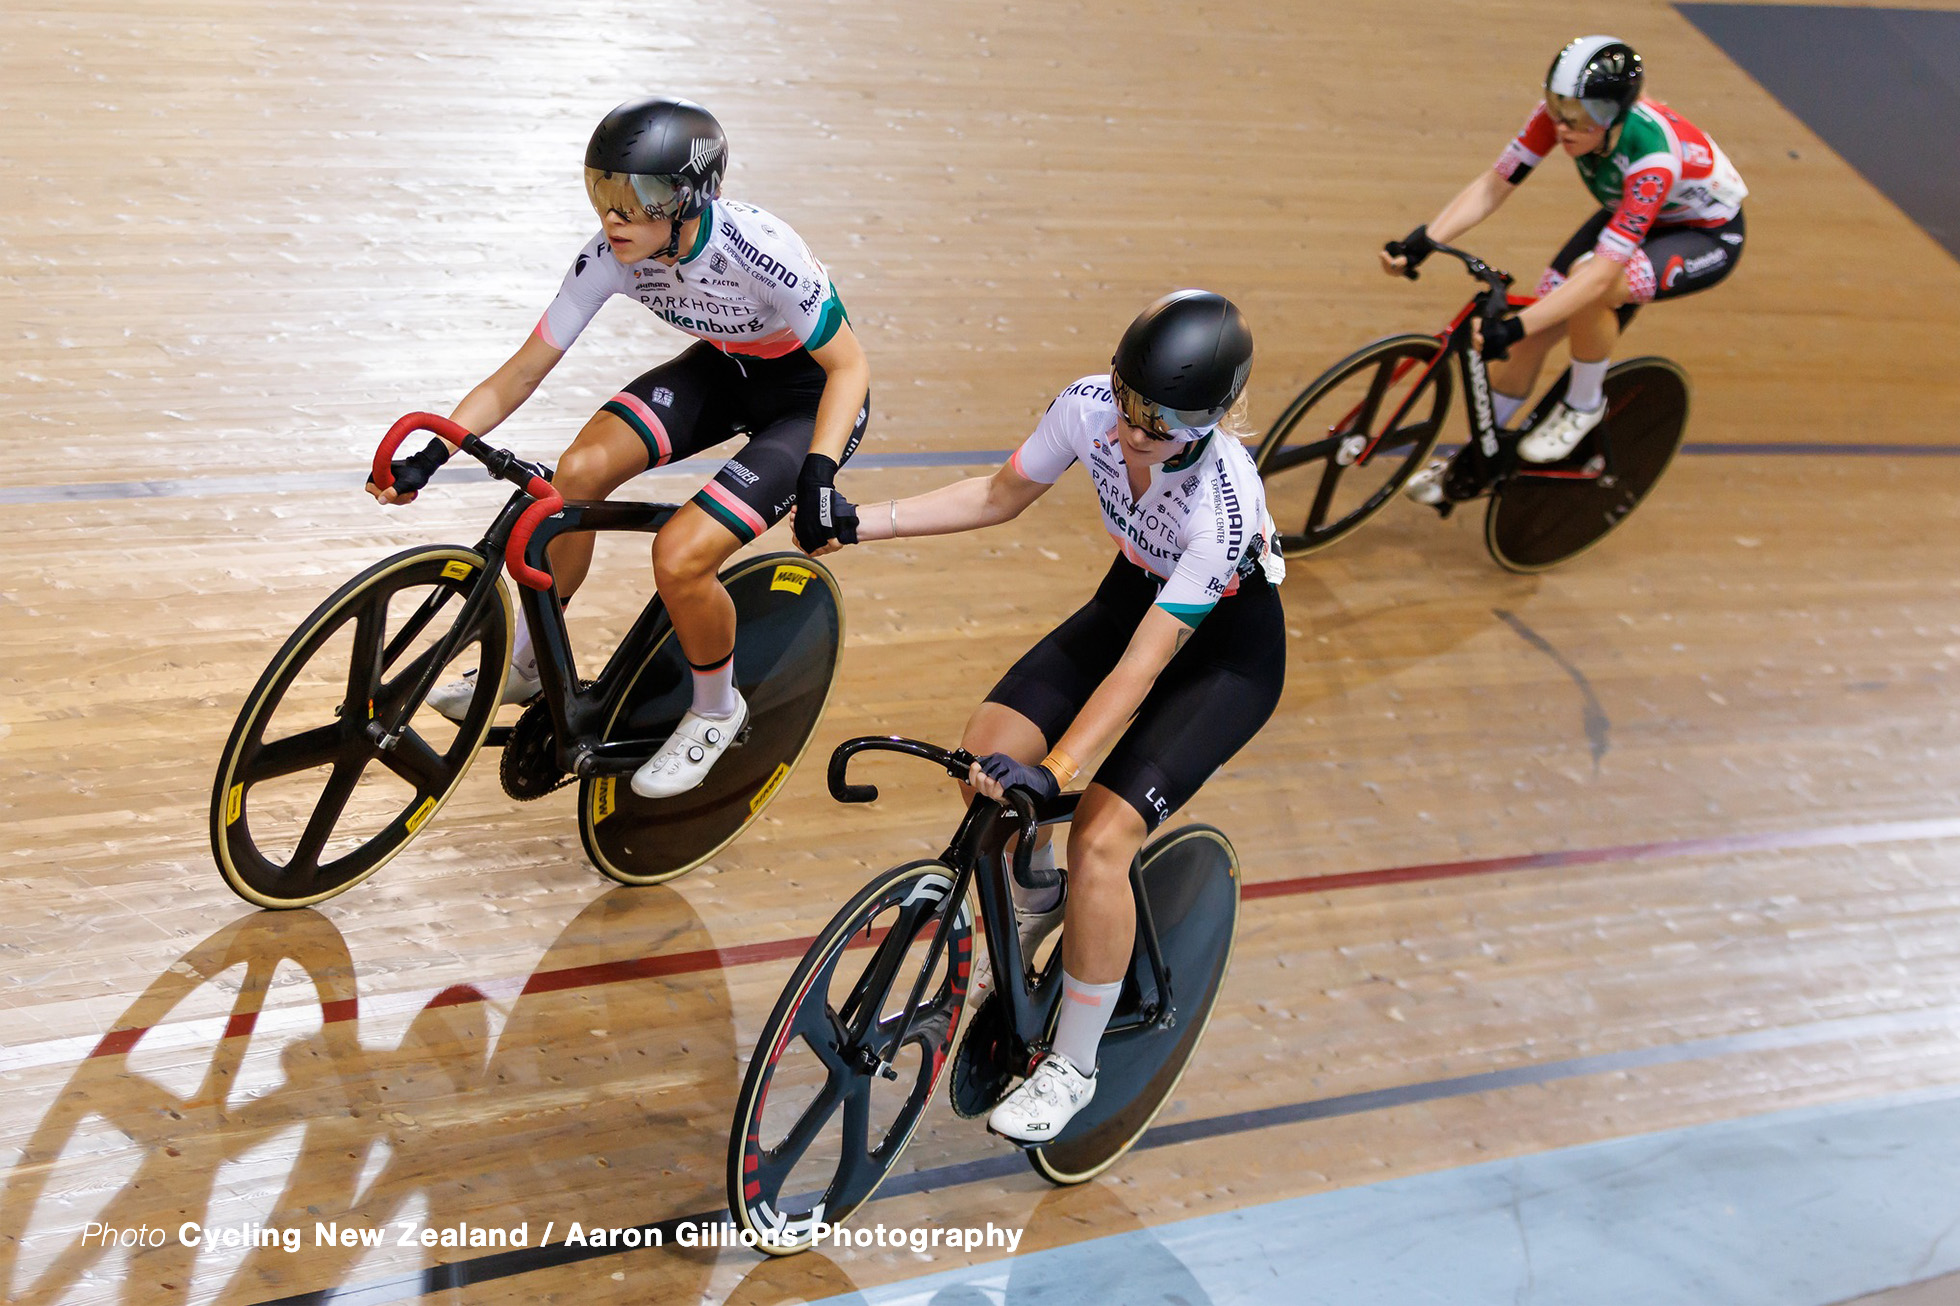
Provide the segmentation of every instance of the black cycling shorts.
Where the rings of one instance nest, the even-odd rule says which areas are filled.
[[[1285,621],[1279,596],[1262,575],[1255,574],[1212,609],[1160,674],[1125,733],[1093,775],[1093,781],[1125,799],[1153,830],[1196,793],[1208,778],[1260,730],[1278,705],[1285,677]],[[1158,578],[1118,556],[1091,599],[1015,663],[986,697],[1029,718],[1052,749],[1092,694],[1114,668],[1159,592]]]
[[[1631,321],[1641,304],[1693,294],[1709,288],[1726,278],[1740,260],[1746,232],[1742,212],[1719,227],[1656,226],[1626,268],[1634,299],[1617,310],[1622,327]],[[1578,259],[1595,248],[1599,236],[1614,214],[1603,208],[1580,227],[1555,256],[1540,283],[1538,293],[1543,296],[1567,278]]]
[[[647,446],[650,468],[688,457],[743,433],[750,438],[692,500],[746,544],[782,519],[794,504],[798,475],[813,438],[817,411],[828,373],[801,348],[773,360],[729,354],[704,341],[637,378],[600,409],[626,422]],[[859,445],[868,421],[868,395],[839,463],[847,461]]]

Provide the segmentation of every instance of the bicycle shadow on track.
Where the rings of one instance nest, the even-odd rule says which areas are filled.
[[[633,962],[712,946],[698,915],[671,889],[617,887],[592,900],[561,932],[521,985],[453,986],[421,1001],[393,1048],[365,1045],[354,959],[336,926],[319,912],[250,913],[199,942],[149,985],[70,1078],[25,1144],[0,1190],[0,1297],[23,1304],[57,1301],[92,1283],[94,1300],[153,1303],[198,1299],[255,1300],[340,1284],[362,1261],[361,1277],[422,1276],[430,1289],[448,1280],[436,1267],[482,1251],[396,1246],[395,1220],[427,1227],[527,1228],[534,1248],[547,1221],[624,1226],[716,1205],[738,1067],[726,983],[718,967],[663,975]],[[268,1229],[276,1245],[228,1251],[182,1245],[175,1233],[188,1220],[214,1229],[256,1224]],[[122,1252],[82,1238],[87,1220],[114,1228],[164,1228],[163,1244]],[[169,1025],[171,1014],[209,984],[233,993],[228,1017]],[[315,1245],[315,1224],[385,1230],[381,1250]],[[184,1074],[157,1075],[159,1050],[208,1061],[191,1092],[175,1091]],[[703,1289],[710,1265],[664,1264],[674,1292]],[[401,1008],[381,993],[366,1000],[369,1033]],[[279,1006],[265,1005],[281,966],[297,967],[303,983],[278,982]],[[133,1175],[97,1206],[105,1175]],[[299,1251],[275,1242],[290,1233]]]
[[[1542,577],[1504,572],[1491,565],[1480,549],[1473,555],[1449,540],[1439,541],[1433,523],[1425,521],[1371,522],[1372,531],[1289,563],[1282,594],[1290,639],[1286,702],[1292,706],[1339,698],[1445,655],[1504,623],[1493,610],[1525,608],[1541,589]]]

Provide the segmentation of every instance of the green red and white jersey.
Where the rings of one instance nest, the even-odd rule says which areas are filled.
[[[1599,203],[1615,214],[1601,234],[1594,252],[1624,264],[1630,260],[1655,226],[1718,227],[1736,217],[1748,189],[1728,158],[1709,136],[1662,103],[1642,99],[1627,113],[1611,148],[1575,159],[1580,177]],[[1518,135],[1506,147],[1494,167],[1498,174],[1516,185],[1558,146],[1556,123],[1541,100]]]
[[[1195,628],[1222,597],[1236,593],[1241,579],[1259,562],[1272,537],[1260,478],[1249,452],[1231,435],[1215,432],[1187,445],[1173,458],[1152,468],[1149,486],[1133,500],[1118,434],[1119,412],[1107,372],[1082,378],[1055,398],[1033,432],[1009,460],[1014,470],[1029,481],[1051,485],[1073,464],[1081,461],[1091,476],[1106,529],[1128,560],[1162,582],[1155,604]]]
[[[672,267],[651,259],[624,266],[615,258],[603,232],[582,247],[537,326],[536,334],[553,349],[567,350],[611,296],[620,295],[637,300],[666,322],[731,354],[770,358],[825,345],[848,318],[825,269],[795,232],[759,207],[718,199],[703,213],[693,244]]]

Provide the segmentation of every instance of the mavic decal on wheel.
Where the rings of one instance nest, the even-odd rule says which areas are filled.
[[[242,813],[242,802],[244,787],[242,782],[232,786],[228,793],[225,820],[227,825],[235,823]]]
[[[788,762],[780,763],[769,778],[758,790],[749,802],[749,812],[754,814],[771,799],[788,775],[790,770]]]
[[[783,590],[800,595],[811,578],[812,573],[794,565],[783,565],[777,567],[770,586],[771,590]]]
[[[458,560],[454,560],[447,563],[442,569],[441,574],[443,578],[453,580],[464,580],[474,571],[472,564]]]
[[[604,821],[616,810],[615,793],[615,778],[605,777],[597,781],[593,789],[593,820],[595,824]]]
[[[424,799],[408,819],[406,823],[406,830],[410,833],[416,832],[438,806],[438,800],[432,796]]]

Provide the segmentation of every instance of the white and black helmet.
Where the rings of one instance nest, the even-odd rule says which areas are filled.
[[[1619,122],[1640,98],[1644,77],[1642,61],[1632,47],[1615,36],[1593,35],[1579,38],[1568,44],[1552,62],[1545,81],[1546,98],[1557,109],[1560,101],[1576,102],[1597,126],[1609,129]]]

